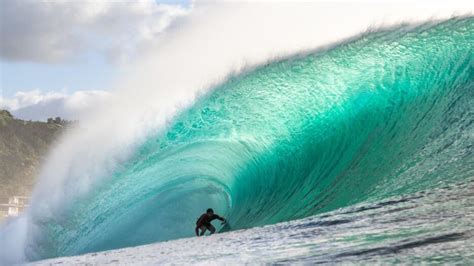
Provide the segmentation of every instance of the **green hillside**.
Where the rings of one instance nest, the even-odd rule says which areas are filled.
[[[7,110],[0,110],[0,198],[5,198],[14,195],[24,195],[29,196],[33,186],[41,163],[54,141],[63,130],[65,125],[51,121],[49,123],[32,121],[26,121],[15,119]]]

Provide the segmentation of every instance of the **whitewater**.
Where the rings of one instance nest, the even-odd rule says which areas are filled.
[[[117,83],[118,90],[105,105],[83,116],[89,122],[80,124],[62,139],[44,164],[30,208],[20,217],[0,226],[0,264],[34,261],[41,263],[128,263],[331,262],[471,262],[474,258],[473,220],[474,158],[474,83],[473,62],[474,20],[471,15],[432,19],[433,11],[424,6],[409,7],[419,20],[400,23],[402,9],[393,8],[390,16],[373,5],[364,12],[350,15],[350,6],[346,8],[348,19],[323,36],[326,27],[317,26],[318,19],[328,23],[331,5],[288,6],[284,4],[273,6],[265,22],[255,23],[263,12],[269,12],[267,5],[236,5],[212,7],[205,4],[196,6],[189,16],[180,19],[157,45],[159,49],[130,70],[130,76]],[[203,238],[192,238],[196,217],[210,206],[230,221],[220,234]],[[371,13],[387,24],[371,25],[372,19],[359,19]],[[40,261],[44,259],[87,254],[82,256]],[[215,35],[215,26],[228,32]],[[267,35],[259,36],[264,28]],[[197,29],[190,34],[187,28]]]

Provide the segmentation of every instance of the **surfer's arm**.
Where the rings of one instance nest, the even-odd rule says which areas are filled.
[[[225,223],[226,221],[226,219],[222,217],[218,216],[215,218],[219,220],[223,222],[221,223]]]

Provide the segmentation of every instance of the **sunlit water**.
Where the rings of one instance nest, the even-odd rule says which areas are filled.
[[[64,264],[78,263],[85,264],[150,264],[173,263],[177,264],[188,263],[208,264],[235,263],[361,263],[452,263],[469,264],[474,263],[474,179],[473,181],[444,186],[438,189],[416,193],[405,197],[396,197],[372,204],[361,204],[303,219],[262,227],[236,231],[198,238],[189,238],[136,247],[70,257],[60,258],[32,263],[37,265]]]

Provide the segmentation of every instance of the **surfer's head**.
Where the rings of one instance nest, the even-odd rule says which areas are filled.
[[[210,209],[206,209],[208,210],[206,211],[207,215],[213,215],[214,213],[213,209],[212,208],[208,208]]]

